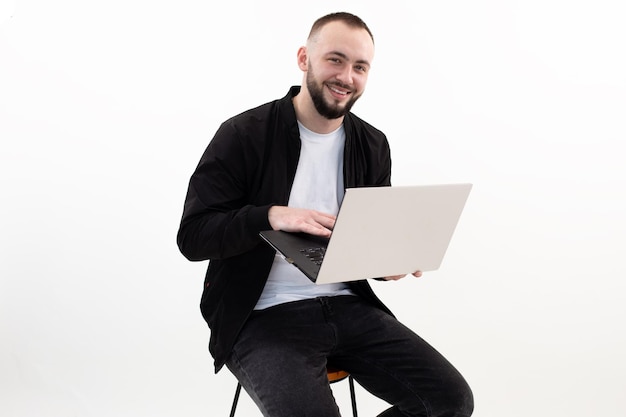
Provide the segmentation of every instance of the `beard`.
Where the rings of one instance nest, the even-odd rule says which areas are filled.
[[[324,117],[331,120],[340,118],[349,112],[354,104],[360,96],[353,93],[349,100],[342,107],[335,103],[330,103],[325,100],[324,95],[324,83],[318,84],[310,68],[306,77],[306,84],[314,105],[319,114]],[[336,85],[343,88],[350,89],[350,87],[338,82],[329,82],[330,85]]]

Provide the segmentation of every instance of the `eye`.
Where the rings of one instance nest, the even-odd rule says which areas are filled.
[[[355,68],[358,71],[364,73],[366,73],[368,69],[366,66],[362,65],[356,65]]]

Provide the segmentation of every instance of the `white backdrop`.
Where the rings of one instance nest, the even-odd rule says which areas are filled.
[[[214,376],[207,348],[208,333],[198,308],[206,263],[189,263],[178,252],[175,239],[188,179],[206,145],[224,118],[282,95],[302,78],[294,59],[315,17],[342,9],[361,15],[376,36],[377,53],[366,93],[353,111],[387,133],[392,146],[394,184],[473,182],[474,187],[442,269],[420,278],[372,285],[400,318],[444,353],[464,374],[474,389],[478,417],[567,416],[625,416],[625,304],[626,170],[622,148],[626,133],[626,16],[619,0],[351,1],[164,1],[2,0],[0,8],[0,415],[10,417],[227,416],[236,381],[226,370]],[[361,389],[357,392],[362,416],[374,416],[385,406]],[[246,395],[242,395],[240,416],[259,416]],[[339,404],[348,415],[346,384],[335,386]]]

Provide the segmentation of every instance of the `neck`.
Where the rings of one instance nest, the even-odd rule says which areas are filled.
[[[308,129],[316,133],[325,134],[333,132],[340,127],[343,122],[344,116],[336,119],[328,119],[322,116],[318,113],[306,88],[303,86],[299,94],[293,98],[294,107],[297,119],[301,123]]]

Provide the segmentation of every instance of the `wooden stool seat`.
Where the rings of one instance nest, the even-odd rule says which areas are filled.
[[[350,375],[349,373],[343,370],[335,368],[329,367],[327,367],[327,376],[330,383],[333,383],[338,382],[346,378]]]

